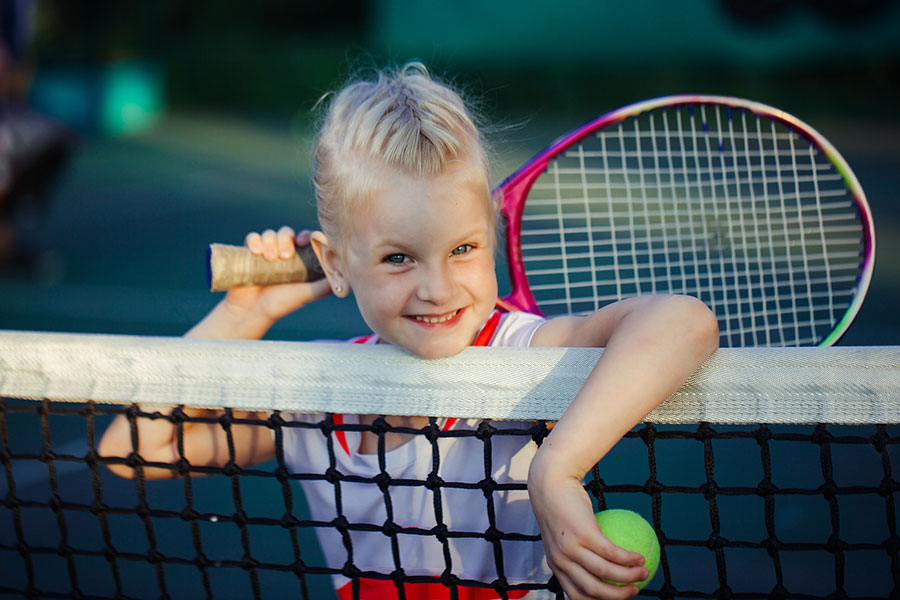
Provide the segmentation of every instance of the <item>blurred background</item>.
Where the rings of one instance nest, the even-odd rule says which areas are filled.
[[[315,224],[309,172],[309,148],[317,117],[315,101],[359,69],[417,58],[464,90],[493,128],[497,180],[563,132],[620,105],[655,96],[689,92],[738,95],[777,106],[812,124],[844,153],[867,192],[875,216],[878,250],[874,280],[861,315],[843,340],[845,344],[900,344],[900,241],[900,212],[895,201],[900,174],[900,2],[889,0],[698,0],[676,3],[658,0],[624,3],[581,0],[523,3],[511,0],[424,3],[411,0],[209,2],[69,0],[3,0],[2,11],[4,43],[3,72],[5,162],[0,171],[5,234],[0,228],[0,328],[179,335],[218,300],[205,289],[204,252],[209,241],[240,243],[249,229]],[[269,337],[293,339],[354,335],[365,329],[351,302],[328,299],[281,323]]]

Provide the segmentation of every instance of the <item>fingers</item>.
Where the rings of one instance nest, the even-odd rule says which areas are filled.
[[[245,245],[253,254],[263,256],[266,260],[273,261],[279,259],[289,259],[294,255],[296,242],[305,232],[305,242],[308,243],[309,232],[305,230],[298,234],[290,227],[284,226],[277,231],[268,229],[260,233],[254,232],[248,233],[245,239]]]
[[[624,600],[635,596],[640,592],[635,585],[616,585],[604,582],[582,571],[574,574],[570,573],[564,573],[557,571],[557,577],[566,594],[566,597],[572,600],[594,600],[598,599],[609,600]]]
[[[565,590],[573,600],[601,598],[617,599],[633,597],[639,591],[635,586],[626,584],[638,582],[649,577],[649,571],[643,566],[644,558],[639,554],[630,552],[616,546],[604,539],[602,544],[595,544],[593,549],[583,546],[568,553],[563,557],[558,556],[558,562],[552,566]],[[609,582],[618,582],[623,585],[616,585]]]

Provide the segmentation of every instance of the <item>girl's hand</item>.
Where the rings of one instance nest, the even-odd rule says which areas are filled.
[[[329,295],[331,291],[328,281],[324,278],[319,281],[261,286],[232,287],[221,302],[202,320],[187,333],[187,337],[235,339],[261,339],[273,324],[288,314],[311,302]],[[289,227],[283,227],[277,232],[268,229],[262,233],[249,233],[244,241],[250,251],[271,261],[290,259],[295,252],[295,245],[303,246],[309,244],[310,232],[306,229],[297,234]]]
[[[232,288],[226,295],[225,302],[235,311],[245,311],[274,322],[307,304],[330,294],[331,290],[326,278],[315,282],[258,286],[247,286]],[[261,233],[251,232],[245,238],[245,245],[255,255],[264,257],[268,261],[289,260],[294,256],[296,246],[305,246],[309,244],[310,231],[306,229],[297,234],[287,225],[276,231],[269,229]]]
[[[631,598],[639,592],[634,585],[616,585],[605,583],[602,579],[628,583],[638,582],[649,576],[642,555],[616,546],[604,536],[596,522],[591,502],[581,483],[581,478],[555,466],[541,454],[546,449],[544,445],[535,457],[529,472],[528,487],[532,507],[541,531],[542,540],[549,565],[569,598],[573,600]]]

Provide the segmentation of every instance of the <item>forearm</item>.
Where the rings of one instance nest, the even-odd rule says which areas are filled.
[[[261,339],[275,322],[261,314],[253,312],[231,304],[227,299],[223,299],[200,321],[186,333],[184,337],[189,337],[209,339]]]
[[[541,449],[539,463],[546,460],[553,464],[555,469],[565,469],[569,476],[580,478],[594,465],[632,428],[646,415],[678,389],[683,383],[716,348],[718,340],[717,324],[711,313],[696,300],[679,297],[666,297],[635,302],[631,308],[626,307],[620,317],[615,315],[602,321],[594,334],[605,343],[605,349],[599,361]],[[576,338],[592,335],[589,322],[579,329]]]

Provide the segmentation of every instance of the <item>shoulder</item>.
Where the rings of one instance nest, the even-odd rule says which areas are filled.
[[[528,346],[537,329],[546,322],[545,318],[535,314],[519,311],[502,314],[496,331],[490,342],[490,346],[508,346],[519,347]]]

